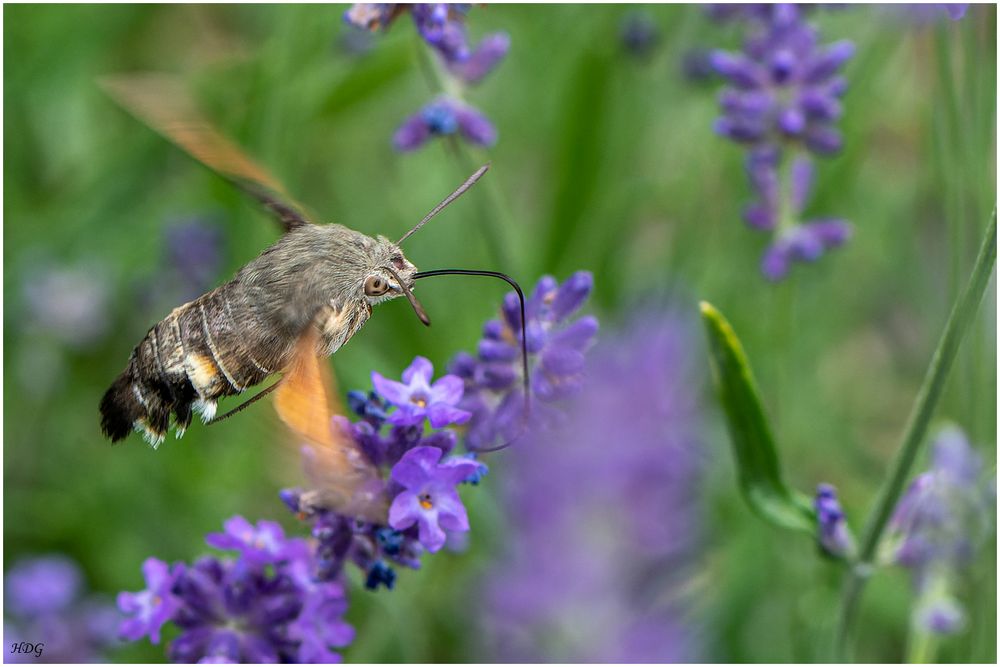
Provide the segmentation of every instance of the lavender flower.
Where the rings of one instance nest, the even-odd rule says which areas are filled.
[[[489,34],[473,49],[468,42],[465,23],[470,4],[418,3],[413,5],[393,4],[355,4],[345,12],[344,19],[349,25],[368,30],[386,29],[401,13],[409,11],[419,34],[436,55],[445,94],[405,120],[393,135],[393,146],[400,151],[410,151],[420,147],[433,137],[459,135],[471,144],[487,147],[494,145],[497,138],[496,128],[481,112],[461,99],[464,88],[479,83],[503,60],[510,48],[510,37],[504,32]]]
[[[206,536],[206,541],[210,546],[222,550],[238,550],[245,561],[254,565],[265,565],[280,562],[290,557],[289,549],[297,547],[296,543],[286,542],[283,529],[278,523],[267,521],[259,521],[256,528],[241,516],[236,516],[224,522],[225,533],[212,533]]]
[[[843,113],[840,99],[847,90],[846,81],[838,72],[854,52],[853,44],[845,40],[820,48],[816,29],[803,20],[802,9],[796,5],[757,5],[734,7],[722,5],[713,10],[716,18],[739,21],[745,28],[746,36],[742,53],[716,51],[710,55],[712,66],[729,84],[718,97],[723,114],[714,124],[717,133],[749,148],[746,171],[758,199],[744,209],[744,218],[751,227],[772,232],[773,239],[762,260],[761,271],[772,282],[786,277],[793,261],[814,261],[828,250],[844,243],[850,236],[850,224],[840,219],[801,220],[812,186],[813,168],[810,155],[827,156],[839,151],[843,142],[835,123]]]
[[[461,379],[453,375],[445,375],[431,386],[430,381],[433,374],[433,367],[430,361],[423,357],[418,356],[402,374],[403,384],[385,378],[377,372],[372,371],[372,382],[377,393],[399,409],[388,417],[390,423],[406,426],[421,425],[426,417],[433,428],[441,428],[448,425],[464,423],[471,417],[470,413],[454,407],[462,397],[464,387]]]
[[[18,653],[8,648],[4,662],[52,662],[59,663],[102,662],[107,660],[103,653],[115,643],[114,629],[120,620],[111,603],[102,596],[87,594],[83,576],[77,564],[66,556],[53,554],[18,561],[4,576],[5,613],[4,622],[4,638],[8,647],[24,642],[45,644],[40,653]]]
[[[240,516],[226,521],[226,533],[208,535],[208,543],[238,551],[236,560],[204,557],[189,565],[178,563],[170,566],[151,557],[143,567],[148,589],[136,594],[124,593],[119,596],[119,607],[128,617],[122,624],[120,634],[131,641],[146,635],[157,644],[161,626],[170,621],[182,630],[170,644],[168,654],[173,662],[336,662],[340,658],[332,649],[348,645],[353,638],[353,630],[341,619],[347,607],[346,591],[340,580],[316,581],[313,576],[314,556],[304,539],[288,539],[270,522],[260,522],[256,529]],[[265,549],[253,543],[261,537],[269,548]]]
[[[961,629],[961,608],[953,596],[957,581],[972,560],[978,546],[994,527],[995,482],[983,474],[981,459],[958,428],[949,427],[942,430],[934,440],[931,469],[915,478],[896,507],[880,552],[883,559],[911,570],[917,595],[914,617],[917,626],[928,632],[947,633]]]
[[[429,139],[437,136],[460,135],[472,144],[488,147],[494,145],[497,139],[496,129],[484,115],[473,107],[453,99],[441,97],[424,107],[421,111],[407,119],[397,130],[393,138],[393,143],[397,150],[410,151],[420,147]]]
[[[392,478],[406,489],[394,498],[389,514],[389,525],[394,529],[402,531],[416,524],[419,528],[419,541],[430,552],[436,552],[444,545],[446,537],[444,529],[463,532],[470,528],[465,509],[455,489],[459,483],[479,472],[480,464],[467,459],[451,459],[439,464],[442,454],[440,449],[433,447],[418,447],[408,451],[392,469]]]
[[[485,584],[483,631],[494,635],[495,660],[539,662],[693,662],[702,655],[697,631],[687,614],[687,600],[681,592],[689,583],[702,546],[701,481],[704,468],[698,388],[702,380],[694,324],[667,312],[642,315],[595,347],[587,367],[588,383],[562,406],[567,417],[547,428],[530,431],[517,445],[516,456],[509,456],[502,481],[503,503],[511,518],[508,550]]]
[[[542,422],[553,417],[549,404],[568,398],[581,389],[583,379],[584,355],[596,335],[598,324],[596,318],[588,315],[570,323],[570,318],[588,298],[593,286],[593,278],[589,272],[582,271],[574,274],[561,285],[548,275],[540,280],[525,304],[527,345],[533,397],[539,402],[532,410],[533,417]],[[449,370],[465,380],[465,394],[458,406],[472,413],[466,436],[467,446],[472,450],[488,448],[499,439],[509,441],[524,429],[524,397],[521,387],[521,362],[520,358],[521,322],[519,302],[512,291],[504,299],[500,318],[486,323],[476,357],[460,353],[451,362]]]
[[[820,484],[817,488],[814,504],[817,515],[819,545],[823,551],[832,556],[842,558],[848,558],[854,555],[855,549],[854,539],[847,524],[846,517],[840,505],[835,488],[828,484]]]
[[[173,595],[172,591],[179,574],[177,567],[172,568],[162,561],[150,557],[144,563],[142,569],[147,588],[137,593],[121,592],[118,597],[118,606],[122,613],[131,616],[121,626],[120,633],[123,638],[133,641],[148,635],[153,644],[159,643],[161,627],[170,620],[180,607],[180,601]]]

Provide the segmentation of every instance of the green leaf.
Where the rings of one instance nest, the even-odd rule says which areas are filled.
[[[814,534],[816,530],[815,513],[808,498],[800,493],[790,490],[783,481],[778,453],[767,418],[764,413],[753,376],[743,348],[731,326],[718,310],[706,302],[701,302],[701,311],[709,341],[709,349],[713,380],[726,417],[737,466],[740,488],[749,506],[761,517],[777,526]]]

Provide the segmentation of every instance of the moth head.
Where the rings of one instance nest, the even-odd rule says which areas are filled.
[[[370,252],[370,262],[366,268],[359,287],[359,296],[371,305],[402,296],[406,297],[423,323],[429,325],[429,319],[420,304],[413,295],[414,277],[417,272],[417,267],[407,259],[399,246],[382,235],[374,239]]]

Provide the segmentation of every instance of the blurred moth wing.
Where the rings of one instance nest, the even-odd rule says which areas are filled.
[[[329,367],[317,353],[319,337],[314,326],[300,338],[295,355],[277,386],[274,401],[279,417],[292,432],[293,444],[302,448],[305,472],[312,486],[302,497],[300,502],[306,508],[328,508],[345,515],[380,523],[387,522],[388,504],[383,483],[376,468],[370,463],[350,434],[343,431],[333,420],[334,414],[344,414],[337,400],[334,379]]]
[[[215,129],[211,123],[202,116],[185,86],[173,76],[157,73],[107,76],[98,81],[101,86],[117,103],[159,134],[260,202],[276,216],[286,231],[311,222],[305,209],[289,196],[285,187],[270,172],[244,153],[242,149]]]

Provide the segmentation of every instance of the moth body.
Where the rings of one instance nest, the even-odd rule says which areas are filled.
[[[177,308],[150,329],[131,354],[128,363],[101,401],[102,430],[113,442],[125,438],[131,430],[140,430],[155,447],[166,437],[172,414],[178,438],[190,424],[193,411],[199,411],[206,422],[215,417],[219,398],[240,394],[290,365],[301,337],[314,327],[316,354],[331,356],[361,328],[370,315],[373,304],[403,295],[399,280],[411,290],[416,267],[407,260],[397,245],[382,237],[374,238],[338,225],[302,225],[290,231],[246,265],[229,282]]]

